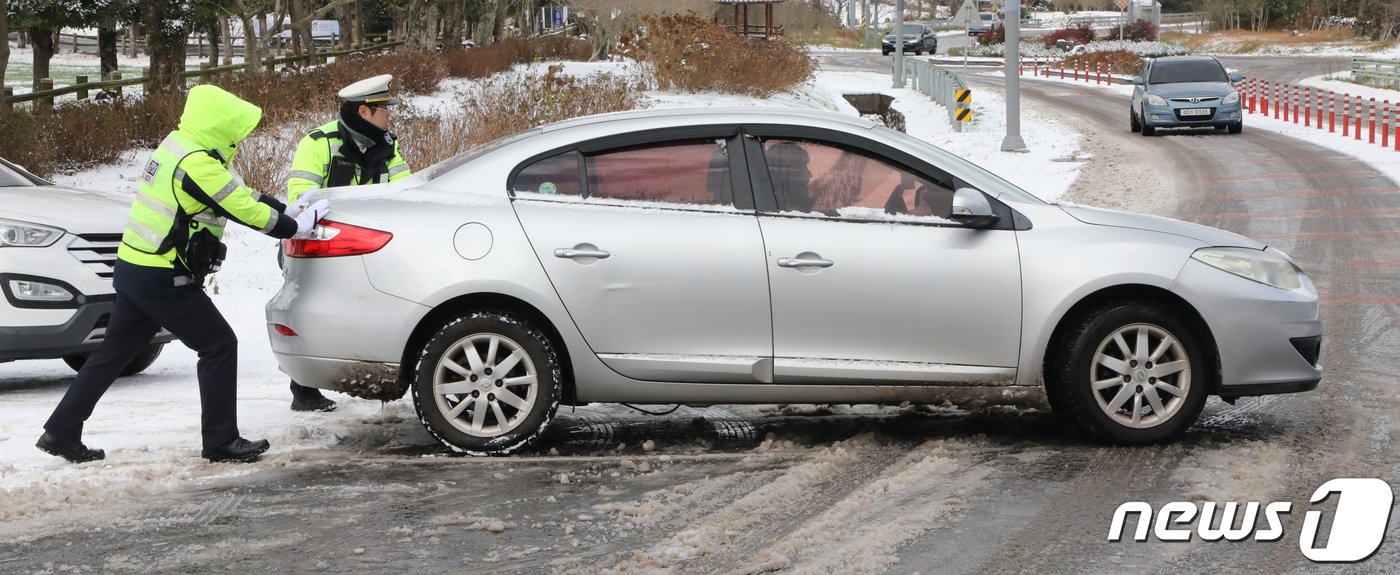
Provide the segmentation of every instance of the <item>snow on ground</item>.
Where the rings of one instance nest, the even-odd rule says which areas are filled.
[[[279,372],[268,343],[262,307],[279,289],[282,277],[275,264],[275,241],[233,225],[226,234],[230,257],[207,291],[239,335],[239,423],[246,438],[269,438],[273,447],[264,461],[246,466],[208,464],[199,458],[199,410],[194,353],[178,344],[169,345],[159,360],[145,373],[118,381],[108,392],[87,425],[84,440],[90,446],[107,449],[107,460],[76,466],[40,452],[32,446],[73,374],[61,361],[21,361],[0,365],[0,521],[21,521],[38,515],[129,499],[179,486],[303,463],[354,459],[356,449],[431,442],[406,399],[384,404],[331,393],[341,409],[329,414],[291,413],[287,377]],[[1005,120],[996,113],[1002,101],[992,94],[979,94],[973,107],[977,121],[963,134],[953,133],[943,109],[911,89],[891,89],[887,74],[821,72],[812,82],[766,101],[742,96],[649,91],[644,98],[651,107],[779,105],[857,113],[840,94],[881,92],[896,95],[895,107],[905,113],[909,133],[970,159],[1050,200],[1061,194],[1075,178],[1077,164],[1051,161],[1074,152],[1076,133],[1029,108],[1023,120],[1023,134],[1033,152],[1017,154],[998,152]],[[62,184],[135,194],[140,166],[148,156],[146,150],[132,150],[117,164],[55,178]],[[448,80],[437,94],[412,98],[413,104],[449,113],[454,95],[470,86],[465,80]],[[630,73],[627,63],[564,63],[566,74]],[[541,73],[547,63],[522,67]]]
[[[1373,98],[1378,102],[1400,102],[1400,90],[1395,90],[1368,86],[1349,81],[1352,77],[1351,71],[1347,70],[1338,73],[1308,78],[1300,81],[1299,85],[1319,88],[1340,95],[1344,94],[1359,98]]]

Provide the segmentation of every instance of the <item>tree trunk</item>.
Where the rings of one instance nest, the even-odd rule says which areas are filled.
[[[33,74],[32,89],[39,90],[39,81],[50,77],[50,61],[54,51],[52,30],[47,28],[29,27],[29,34],[33,49],[32,66]]]
[[[98,45],[98,52],[102,77],[106,78],[113,72],[117,71],[118,62],[117,35],[115,28],[105,28],[99,28],[97,37]]]
[[[161,12],[160,7],[147,6],[145,17],[148,31],[147,42],[147,51],[150,57],[150,80],[149,91],[156,92],[183,89],[185,84],[179,74],[185,71],[186,48],[189,32],[185,21],[168,19]]]
[[[232,39],[233,35],[230,28],[230,20],[226,17],[220,17],[218,22],[221,32],[221,36],[223,47],[223,65],[231,65],[234,54]]]
[[[262,58],[261,43],[256,35],[257,31],[254,26],[252,17],[241,13],[239,17],[242,23],[244,29],[245,59],[246,71],[251,74],[255,74],[260,72],[262,67]]]
[[[348,5],[343,5],[337,9],[337,18],[340,30],[340,47],[343,49],[350,49],[353,41],[351,33],[354,7]]]
[[[492,25],[490,42],[494,43],[499,42],[503,39],[502,34],[504,30],[504,21],[506,17],[509,4],[509,0],[495,0],[496,2]]]
[[[0,45],[0,78],[4,78],[7,68],[10,51],[8,39],[9,31],[7,0],[0,0],[0,39],[4,40]],[[0,105],[0,112],[9,106],[4,105]]]
[[[210,52],[208,63],[211,68],[219,65],[221,44],[222,37],[228,35],[225,33],[221,33],[220,26],[221,19],[217,19],[209,24],[207,33],[209,42]]]

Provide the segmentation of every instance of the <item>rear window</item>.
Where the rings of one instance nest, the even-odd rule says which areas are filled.
[[[1190,82],[1228,82],[1228,78],[1222,66],[1215,61],[1185,61],[1183,62],[1160,62],[1153,64],[1150,75],[1149,82],[1155,84]]]

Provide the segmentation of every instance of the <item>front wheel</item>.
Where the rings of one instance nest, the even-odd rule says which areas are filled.
[[[134,375],[143,371],[152,365],[161,354],[164,344],[151,344],[142,351],[123,368],[119,374],[122,377]],[[65,363],[75,371],[80,371],[91,354],[85,353],[66,356],[62,358]]]
[[[1228,134],[1238,134],[1242,133],[1243,126],[1242,122],[1238,123],[1232,124],[1228,126]]]
[[[1114,443],[1143,444],[1168,440],[1180,434],[1198,418],[1208,394],[1207,354],[1191,326],[1175,311],[1153,304],[1119,301],[1104,306],[1075,320],[1046,358],[1046,380],[1049,391],[1072,419],[1096,436]]]
[[[1130,110],[1130,131],[1134,133],[1139,133],[1142,129],[1142,125],[1139,121],[1137,115]]]
[[[414,405],[421,422],[434,437],[454,451],[476,455],[505,455],[526,446],[542,432],[554,415],[561,397],[563,370],[553,344],[540,328],[517,316],[500,311],[475,311],[451,321],[430,338],[419,357],[411,387]]]

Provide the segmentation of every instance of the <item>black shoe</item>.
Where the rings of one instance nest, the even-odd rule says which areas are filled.
[[[316,396],[318,397],[304,398],[294,397],[291,404],[291,410],[302,412],[327,412],[334,411],[337,407],[336,402],[323,396]]]
[[[46,453],[63,458],[71,463],[83,463],[105,459],[105,452],[100,449],[91,449],[87,447],[80,441],[76,440],[68,442],[57,439],[49,433],[45,432],[36,443],[37,448]]]
[[[215,448],[206,448],[202,450],[201,456],[211,462],[231,462],[244,463],[257,461],[263,453],[269,449],[270,445],[267,440],[250,441],[239,436],[228,443]]]

